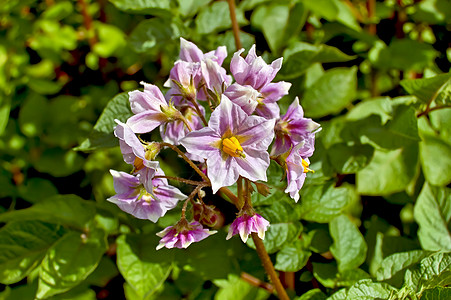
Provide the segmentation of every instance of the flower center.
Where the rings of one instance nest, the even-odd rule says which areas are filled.
[[[226,153],[234,157],[240,157],[240,156],[244,158],[245,156],[243,149],[240,144],[236,137],[232,136],[233,137],[223,139],[222,142],[222,150]]]
[[[306,160],[302,159],[302,163],[303,169],[304,167],[303,173],[308,173],[309,171],[313,173],[314,173],[314,170],[307,168],[309,167],[309,163]]]
[[[137,171],[143,169],[144,167],[143,160],[141,158],[137,157],[136,157],[134,162],[134,166]]]

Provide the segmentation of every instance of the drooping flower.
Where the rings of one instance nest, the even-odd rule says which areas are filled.
[[[292,148],[285,161],[283,164],[287,175],[287,186],[284,192],[289,193],[291,198],[298,202],[299,198],[299,192],[303,185],[308,171],[313,172],[309,167],[310,162],[308,158],[311,154],[313,146],[312,144],[313,140],[312,139],[308,139],[298,144]]]
[[[250,234],[253,232],[257,233],[260,239],[264,239],[266,231],[270,224],[267,220],[257,213],[251,214],[244,213],[236,218],[231,225],[226,239],[230,239],[234,235],[239,234],[245,244]]]
[[[150,178],[145,178],[139,174],[135,175],[131,175],[124,172],[119,172],[111,169],[110,172],[113,177],[115,190],[117,194],[107,199],[109,201],[116,204],[122,210],[140,219],[148,219],[154,223],[161,217],[165,215],[167,211],[175,207],[178,201],[187,197],[176,188],[169,185],[166,179],[158,178],[150,179],[151,183],[145,183]],[[156,172],[157,175],[165,175],[160,168]],[[147,186],[152,186],[152,190],[148,190]]]
[[[147,133],[164,123],[180,118],[180,113],[173,105],[168,103],[159,88],[154,85],[141,82],[144,86],[144,92],[137,90],[128,93],[132,112],[136,114],[129,118],[126,123],[135,133]]]
[[[290,148],[308,139],[313,139],[316,132],[320,131],[320,125],[309,118],[304,118],[303,110],[299,103],[299,99],[296,97],[292,104],[289,107],[285,115],[278,120],[275,126],[275,142],[270,153],[273,155],[280,155],[290,150]],[[310,153],[307,157],[311,156],[314,150],[313,146],[314,142],[308,143],[311,146]]]
[[[230,69],[235,78],[236,82],[227,89],[225,94],[235,103],[239,105],[249,114],[255,111],[260,115],[269,119],[279,117],[279,109],[275,102],[288,93],[291,83],[283,82],[271,83],[282,65],[282,58],[277,59],[269,65],[259,56],[256,55],[255,49],[255,45],[253,45],[245,58],[241,57],[242,49],[236,52],[233,57],[230,65]],[[247,97],[248,101],[246,103],[242,102],[243,92],[247,92]]]
[[[199,222],[195,221],[188,223],[185,218],[182,218],[176,225],[167,227],[156,235],[162,238],[156,248],[158,250],[164,247],[169,248],[186,248],[194,242],[200,241],[217,232],[207,229],[203,228]]]
[[[267,181],[266,172],[269,165],[269,156],[267,149],[274,136],[273,127],[275,120],[268,120],[262,117],[256,116],[249,116],[237,105],[232,103],[227,97],[223,95],[220,104],[211,115],[208,126],[196,131],[189,132],[186,136],[180,143],[186,148],[187,152],[202,158],[206,159],[207,169],[207,173],[212,185],[213,192],[216,193],[219,188],[232,185],[237,180],[240,175],[253,181],[260,180]]]

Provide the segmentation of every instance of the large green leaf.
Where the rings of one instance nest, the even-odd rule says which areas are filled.
[[[158,251],[154,249],[158,243],[158,239],[154,234],[150,235],[138,235],[130,234],[120,236],[117,240],[117,263],[119,270],[124,277],[126,281],[133,289],[140,299],[144,299],[156,291],[163,283],[169,275],[172,269],[172,262],[174,253],[164,248]]]
[[[346,185],[336,188],[333,182],[329,182],[323,185],[308,185],[301,189],[300,212],[302,219],[309,221],[321,223],[325,223],[329,222],[344,211],[348,205],[350,203],[358,196],[352,185]]]
[[[51,248],[50,248],[41,264],[39,275],[39,283],[36,297],[39,299],[44,299],[50,296],[62,293],[74,287],[80,283],[85,279],[94,271],[107,248],[106,236],[103,231],[93,230],[89,233],[69,232],[63,237]]]
[[[370,278],[370,275],[361,269],[352,269],[338,272],[337,266],[331,263],[327,264],[319,263],[313,263],[313,273],[316,279],[324,286],[329,288],[333,288],[350,286],[361,280]]]
[[[436,288],[434,287],[445,286],[451,284],[451,253],[438,252],[422,260],[418,268],[411,270],[407,270],[405,276],[405,285],[415,292],[418,292],[425,289]]]
[[[327,151],[328,159],[337,172],[341,174],[350,174],[355,173],[364,167],[368,164],[372,157],[374,152],[374,148],[369,145],[364,145],[358,144],[350,146],[344,143],[334,145]]]
[[[117,95],[112,99],[108,103],[95,125],[89,137],[79,146],[74,150],[85,151],[94,150],[100,148],[118,146],[118,141],[113,134],[114,127],[117,125],[113,120],[117,119],[124,122],[132,115],[127,93],[122,93]]]
[[[315,45],[303,42],[294,43],[284,51],[283,55],[285,62],[279,73],[283,78],[295,78],[301,75],[313,64],[317,62],[321,63],[340,62],[348,61],[353,59],[356,57],[347,55],[337,48],[323,44]]]
[[[319,289],[317,288],[310,290],[305,293],[295,300],[326,300],[327,296]]]
[[[0,229],[0,282],[3,284],[10,284],[18,282],[26,276],[37,266],[43,258],[46,252],[63,234],[64,230],[61,226],[35,221],[15,221],[8,224]]]
[[[173,44],[176,39],[180,34],[177,26],[168,19],[156,18],[144,20],[138,24],[129,36],[130,45],[134,48],[133,49],[139,53],[154,53],[159,50],[169,46],[169,44]]]
[[[444,84],[450,80],[450,73],[445,74],[441,74],[434,77],[429,78],[411,79],[405,79],[400,82],[401,86],[410,94],[416,96],[420,101],[424,103],[428,103],[435,95]]]
[[[422,294],[420,300],[436,300],[451,299],[451,288],[449,287],[436,287],[434,288],[425,290]]]
[[[354,100],[356,92],[357,82],[356,75],[357,69],[353,67],[348,69],[340,68],[336,68],[325,72],[325,74],[316,81],[311,87],[307,89],[301,102],[307,116],[312,117],[322,117],[331,114],[338,113]]]
[[[370,163],[364,168],[358,171],[356,177],[357,189],[360,194],[373,195],[387,195],[405,190],[408,185],[415,176],[418,153],[418,145],[412,142],[411,146],[391,151],[376,150]]]
[[[380,267],[377,272],[377,280],[380,281],[386,280],[399,276],[402,284],[402,278],[404,277],[404,273],[406,269],[420,262],[424,258],[430,254],[430,252],[422,250],[414,250],[407,252],[401,252],[395,253],[387,257],[380,263]],[[391,285],[397,285],[396,283]],[[397,282],[398,284],[401,282]]]
[[[169,0],[132,0],[134,1],[126,0],[108,0],[111,2],[119,9],[128,13],[147,14],[156,15],[169,14],[170,5],[171,1]]]
[[[451,182],[451,144],[438,137],[427,134],[422,135],[423,140],[420,144],[420,155],[422,168],[426,180],[433,185],[440,186],[445,186]]]
[[[229,8],[228,3],[223,1],[219,1],[205,7],[200,11],[195,20],[196,27],[198,34],[209,34],[221,31],[225,29],[231,28],[232,24],[231,21]],[[246,24],[247,22],[242,11],[236,9],[236,14],[237,20],[240,25]]]
[[[304,243],[298,240],[293,243],[284,247],[277,253],[276,260],[275,268],[282,271],[289,272],[296,272],[302,269],[306,264],[308,260],[312,253],[306,249]]]
[[[71,226],[81,229],[85,228],[88,222],[94,218],[95,212],[95,206],[93,202],[84,200],[75,195],[57,195],[40,202],[28,208],[8,212],[0,214],[0,222],[5,222],[17,220],[35,220]]]
[[[334,242],[330,249],[331,253],[336,259],[338,263],[338,268],[340,272],[357,268],[359,266],[365,261],[367,250],[367,245],[362,235],[356,225],[352,223],[348,216],[344,215],[340,215],[332,220],[329,224],[330,232]]]
[[[362,280],[356,283],[348,289],[347,293],[345,294],[345,298],[338,297],[336,298],[333,296],[328,299],[335,300],[341,299],[352,300],[359,300],[382,299],[390,299],[390,296],[397,291],[396,289],[387,284],[381,283],[373,282],[369,279],[365,279],[367,280]]]
[[[451,233],[450,229],[451,223],[451,189],[432,186],[426,182],[424,185],[415,205],[414,212],[414,216],[416,221],[419,225],[418,237],[421,243],[423,249],[434,251],[451,251]]]

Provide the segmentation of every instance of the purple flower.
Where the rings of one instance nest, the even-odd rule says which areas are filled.
[[[191,243],[200,241],[217,232],[208,229],[204,229],[200,223],[196,221],[189,223],[183,218],[174,226],[170,226],[161,231],[156,235],[162,238],[156,248],[158,250],[164,247],[169,248],[187,248]]]
[[[313,140],[306,140],[306,142],[302,142],[292,148],[290,152],[285,161],[285,166],[287,177],[287,187],[284,192],[289,193],[291,198],[298,202],[299,198],[299,192],[303,185],[306,177],[307,172],[312,171],[309,167],[310,162],[307,156],[310,156],[311,149],[314,147],[310,144]]]
[[[223,61],[227,56],[227,50],[225,46],[218,47],[215,51],[211,51],[205,54],[193,43],[186,40],[180,37],[180,55],[179,53],[180,60],[188,62],[200,62],[206,58],[211,59],[220,65],[222,65]]]
[[[292,104],[288,107],[287,113],[278,120],[275,126],[275,136],[276,134],[275,142],[271,151],[272,155],[280,155],[290,150],[290,148],[308,139],[313,141],[307,144],[311,146],[310,153],[307,157],[311,156],[314,150],[313,146],[314,144],[314,134],[320,130],[320,125],[308,118],[303,118],[303,110],[299,103],[299,99],[296,97]]]
[[[172,122],[168,123],[163,126],[160,126],[160,134],[164,142],[171,143],[175,145],[179,145],[179,142],[189,131],[183,122],[179,120]],[[200,118],[195,111],[191,106],[182,106],[180,110],[182,114],[185,118],[187,122],[193,130],[201,129],[204,125]],[[205,115],[205,110],[202,106],[198,106],[202,114]]]
[[[249,236],[253,232],[257,232],[260,239],[264,239],[267,228],[270,224],[268,221],[258,214],[248,215],[250,214],[245,213],[234,220],[229,229],[228,236],[227,234],[226,240],[230,239],[234,235],[239,233],[241,238],[245,244]]]
[[[172,69],[171,68],[169,79],[164,83],[164,87],[168,87],[170,88],[166,94],[165,99],[174,101],[175,105],[181,105],[187,103],[182,99],[190,99],[195,100],[197,93],[197,87],[202,80],[201,71],[201,63],[194,63],[183,61],[177,61]]]
[[[230,66],[231,71],[235,78],[236,82],[227,89],[226,94],[233,102],[239,105],[249,114],[253,113],[256,110],[259,115],[269,119],[279,117],[279,108],[274,103],[287,94],[292,84],[285,82],[270,83],[274,78],[281,67],[282,63],[282,58],[277,59],[268,66],[261,57],[257,57],[255,50],[255,45],[253,45],[245,59],[241,57],[242,49],[236,52],[233,57]],[[248,102],[242,103],[243,91],[247,91]],[[257,96],[253,95],[257,92]]]
[[[244,85],[251,85],[255,90],[260,90],[274,79],[281,67],[283,58],[280,58],[272,62],[271,65],[267,65],[260,55],[257,57],[255,50],[255,45],[253,45],[249,51],[245,59],[240,56],[244,49],[242,49],[236,52],[231,60],[230,69],[237,83]]]
[[[185,147],[187,152],[202,158],[206,159],[208,177],[211,181],[213,192],[216,193],[219,188],[232,185],[237,180],[240,175],[253,181],[260,180],[267,181],[266,172],[269,165],[269,156],[267,149],[274,136],[273,127],[275,120],[270,120],[257,116],[248,116],[239,106],[232,103],[227,97],[223,95],[220,104],[211,115],[208,126],[196,131],[190,132],[179,142]]]
[[[182,194],[177,188],[168,185],[167,180],[159,178],[155,179],[150,179],[151,183],[146,183],[149,179],[144,177],[139,174],[135,176],[123,172],[119,172],[111,169],[110,172],[113,177],[115,190],[117,194],[107,199],[109,201],[116,204],[122,210],[140,219],[148,219],[155,223],[160,217],[164,216],[167,211],[175,207],[178,201],[186,198],[186,195]],[[165,175],[160,168],[156,172],[157,175]],[[146,189],[147,186],[152,186],[151,190]]]
[[[136,133],[148,133],[165,122],[172,121],[177,118],[179,113],[173,106],[168,104],[160,90],[157,86],[141,82],[144,86],[144,90],[143,92],[136,90],[129,93],[129,99],[132,111],[135,115],[129,118],[126,124]]]

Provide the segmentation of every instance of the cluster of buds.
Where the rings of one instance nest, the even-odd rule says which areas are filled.
[[[313,154],[315,134],[320,130],[320,125],[304,116],[297,97],[282,117],[277,101],[287,94],[291,84],[286,82],[272,82],[282,65],[282,57],[269,64],[256,54],[254,44],[244,59],[241,55],[244,48],[234,54],[229,67],[233,77],[221,66],[227,54],[226,47],[219,47],[215,50],[204,54],[196,45],[181,38],[180,60],[176,61],[164,86],[170,89],[165,94],[155,85],[144,83],[144,91],[130,91],[129,99],[133,115],[124,123],[116,120],[115,136],[119,139],[122,154],[125,162],[133,166],[133,171],[129,174],[112,170],[116,195],[108,199],[133,216],[155,222],[169,210],[175,208],[179,200],[185,200],[180,221],[157,234],[162,238],[157,248],[186,248],[193,242],[201,240],[216,232],[202,226],[214,226],[216,222],[215,207],[203,203],[204,188],[211,187],[213,194],[244,179],[249,187],[252,181],[258,187],[263,185],[257,181],[267,181],[266,172],[272,158],[285,170],[287,185],[286,191],[296,202],[309,168],[309,157]],[[246,195],[235,220],[230,227],[227,239],[239,233],[244,243],[253,231],[263,239],[269,223],[252,208],[249,195]],[[166,176],[155,159],[164,146],[173,149],[201,176],[202,182]],[[168,184],[168,178],[196,186],[188,197],[176,188]],[[139,135],[151,132],[159,126],[161,142],[145,141]],[[185,213],[189,202],[193,208],[193,221],[188,222]]]

